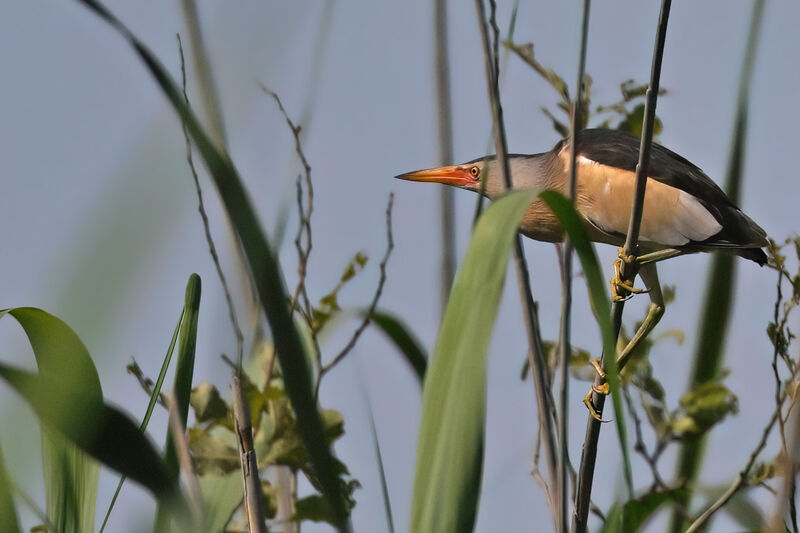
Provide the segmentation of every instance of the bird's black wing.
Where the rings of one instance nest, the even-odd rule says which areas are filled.
[[[710,213],[719,221],[723,228],[719,233],[699,244],[714,247],[757,247],[766,245],[766,233],[730,201],[722,189],[699,168],[685,158],[658,144],[652,143],[648,172],[649,177],[669,186],[682,190],[699,200]],[[580,132],[577,139],[577,154],[595,162],[635,173],[639,155],[640,139],[628,133],[614,130],[600,129],[587,129]]]
[[[676,153],[656,143],[652,143],[648,168],[648,176],[669,186],[685,191],[701,201],[723,206],[734,206],[730,200],[715,182],[708,177],[700,168]],[[635,172],[639,156],[640,139],[626,132],[603,129],[586,129],[578,135],[577,153],[595,162],[629,171]]]

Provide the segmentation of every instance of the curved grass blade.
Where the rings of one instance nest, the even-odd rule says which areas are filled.
[[[513,239],[524,211],[535,197],[536,190],[514,192],[493,203],[479,220],[460,271],[455,280],[423,387],[422,416],[418,445],[410,530],[420,533],[473,531],[481,482],[486,400],[486,368],[488,348],[500,301]]]
[[[37,308],[15,308],[0,312],[0,318],[7,314],[15,318],[26,332],[39,367],[38,375],[0,364],[0,375],[16,389],[32,407],[41,421],[82,450],[99,461],[142,484],[158,497],[174,500],[179,493],[176,479],[168,475],[155,448],[124,413],[104,403],[99,378],[93,362],[81,340],[69,326],[51,314]]]
[[[179,496],[177,480],[167,474],[164,464],[155,448],[128,416],[117,409],[96,400],[82,391],[73,389],[61,381],[48,376],[38,375],[11,367],[0,363],[0,374],[32,407],[41,421],[58,430],[65,438],[102,463],[140,483],[158,498],[173,501]]]
[[[174,391],[181,427],[186,427],[195,358],[196,339],[201,291],[201,280],[197,274],[192,274],[188,281],[185,293],[185,302],[179,325],[179,332],[180,338],[174,384]],[[170,476],[178,477],[179,473],[179,464],[171,425],[167,433],[164,457],[166,468]],[[170,518],[167,508],[159,503],[156,512],[154,531],[168,531]],[[162,374],[166,366],[162,365]],[[161,374],[158,379],[163,379]]]
[[[41,431],[43,472],[45,485],[46,511],[49,520],[63,533],[90,532],[94,529],[94,524],[99,474],[99,465],[47,426]],[[31,344],[40,374],[62,380],[71,386],[85,389],[86,394],[98,401],[102,401],[102,391],[99,377],[87,349],[73,330],[58,318],[40,309],[32,308],[14,308],[7,311],[24,329]]]
[[[198,149],[212,177],[245,253],[254,284],[272,332],[274,343],[285,381],[286,389],[296,414],[299,433],[308,450],[322,492],[331,506],[335,520],[341,530],[348,529],[348,514],[346,500],[337,475],[337,462],[326,442],[313,392],[308,358],[288,306],[289,301],[281,270],[235,167],[227,156],[217,150],[186,103],[179,88],[164,67],[146,46],[115,16],[96,0],[77,0],[118,31],[138,55],[178,114]]]
[[[161,391],[168,367],[171,360],[183,319],[187,312],[186,303],[182,310],[175,328],[158,376],[154,385],[148,405],[139,428],[144,433],[151,417]],[[103,522],[99,531],[103,533],[118,496],[127,477],[122,476],[119,481],[104,518]],[[193,283],[193,278],[197,274],[193,274],[189,281],[189,284]],[[197,282],[199,286],[200,281],[198,276]]]
[[[407,324],[403,322],[401,318],[386,311],[376,311],[371,316],[372,323],[378,327],[392,342],[395,346],[405,358],[406,362],[412,367],[419,380],[420,384],[423,383],[427,365],[427,356],[425,351],[421,344],[413,334]]]
[[[174,391],[179,415],[182,426],[186,427],[192,385],[195,356],[197,329],[201,291],[201,284],[200,277],[196,274],[191,274],[186,289],[184,310],[180,330],[180,337],[174,385]],[[178,476],[179,466],[173,439],[169,431],[165,451],[165,462],[170,475]]]
[[[16,512],[12,495],[12,484],[5,467],[4,459],[0,450],[0,531],[15,533],[21,532]]]
[[[629,493],[633,493],[630,458],[627,442],[627,433],[624,415],[616,357],[616,341],[611,319],[611,309],[609,299],[596,255],[589,239],[583,219],[564,196],[554,191],[543,191],[540,195],[557,217],[562,226],[568,234],[581,263],[589,292],[591,306],[602,335],[604,353],[613,355],[604,359],[615,412],[615,421],[620,442]]]
[[[364,402],[368,413],[368,419],[370,427],[373,444],[376,456],[385,513],[386,517],[388,533],[395,533],[393,514],[390,500],[382,455],[380,449],[380,445],[374,421],[372,410],[368,400]]]

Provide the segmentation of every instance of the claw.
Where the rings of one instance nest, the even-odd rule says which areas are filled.
[[[594,368],[598,375],[603,381],[600,385],[596,385],[593,383],[591,388],[584,398],[583,402],[589,411],[591,416],[600,422],[610,422],[610,420],[604,420],[594,407],[591,400],[593,393],[608,395],[610,391],[609,383],[605,382],[606,374],[601,364],[600,359],[590,359],[590,363]]]
[[[601,416],[594,407],[592,403],[592,395],[595,391],[593,386],[591,390],[585,395],[583,402],[586,406],[591,416],[598,421],[602,423],[607,423],[612,421],[603,419]]]
[[[623,248],[618,248],[618,258],[614,263],[614,275],[610,282],[611,286],[612,301],[626,301],[631,298],[633,294],[641,294],[649,292],[649,289],[639,289],[635,288],[632,281],[627,281],[622,278],[621,273],[622,263],[636,267],[638,266],[636,262],[637,258],[633,255],[626,255]],[[620,294],[621,292],[626,294]]]

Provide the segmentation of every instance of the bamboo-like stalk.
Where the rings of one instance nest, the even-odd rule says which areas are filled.
[[[251,421],[248,402],[244,398],[240,383],[239,377],[235,376],[232,384],[234,417],[239,446],[241,465],[243,473],[244,493],[243,499],[249,524],[250,531],[257,533],[267,533],[263,500],[263,494],[258,473],[258,467],[254,448]]]
[[[572,298],[572,271],[573,245],[569,237],[565,235],[565,244],[563,249],[562,290],[562,307],[560,337],[559,341],[561,370],[560,405],[558,421],[559,427],[559,499],[559,531],[567,532],[569,528],[568,470],[569,466],[568,410],[570,335],[571,304]],[[570,139],[571,148],[570,153],[569,180],[568,198],[574,208],[576,194],[577,152],[577,136],[582,127],[582,104],[590,5],[590,0],[584,0],[583,7],[578,71],[576,81],[576,94],[572,109]]]
[[[514,263],[523,311],[523,321],[529,346],[528,355],[529,362],[534,378],[538,414],[543,432],[546,461],[551,482],[557,481],[556,458],[556,441],[551,414],[553,408],[548,393],[550,389],[539,328],[538,313],[533,301],[528,270],[520,237],[517,233],[513,249]],[[500,163],[505,187],[511,189],[512,185],[502,108],[499,97],[496,54],[492,54],[486,22],[485,12],[482,0],[475,0],[483,51],[488,96],[492,114],[497,159]]]
[[[736,257],[726,254],[714,254],[708,276],[709,283],[699,330],[700,334],[695,351],[688,386],[689,390],[717,377],[724,358],[724,344],[733,307],[733,287],[736,277]],[[757,0],[754,4],[739,84],[736,109],[724,190],[733,203],[739,205],[745,151],[749,94],[764,8],[765,0]],[[702,459],[706,438],[684,442],[681,447],[676,469],[676,476],[690,486],[694,485]],[[686,525],[680,512],[673,511],[669,530],[676,533],[684,530]],[[684,507],[689,507],[690,495],[688,491],[678,497],[678,503]]]
[[[623,252],[628,256],[638,255],[638,240],[644,201],[657,98],[660,82],[661,67],[671,0],[662,0],[652,61],[650,82],[646,94],[643,128],[639,151],[639,158],[636,169],[636,191]],[[582,533],[586,531],[601,421],[589,415],[579,473],[575,513],[573,521],[573,533]],[[616,301],[612,308],[612,322],[616,338],[619,334],[624,306],[624,301]],[[591,401],[596,411],[601,416],[606,396],[594,392]],[[621,273],[623,279],[629,280],[636,276],[627,262],[623,262]],[[603,358],[616,357],[616,353],[608,354],[603,353]],[[598,376],[595,380],[595,385],[602,385],[602,379]],[[630,478],[627,485],[631,486]],[[628,471],[625,476],[631,476]],[[623,412],[616,415],[623,416]]]
[[[436,97],[438,116],[439,154],[440,165],[452,165],[453,155],[451,89],[449,66],[448,29],[446,0],[434,0],[434,32],[435,38],[434,63],[436,83]],[[448,186],[440,186],[441,244],[442,248],[440,278],[441,310],[444,314],[455,272],[456,255],[455,244],[454,199],[454,189]]]

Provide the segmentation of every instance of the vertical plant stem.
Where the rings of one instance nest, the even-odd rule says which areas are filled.
[[[183,473],[187,488],[188,497],[195,529],[199,531],[205,531],[202,509],[203,503],[202,496],[198,481],[193,468],[183,419],[179,402],[175,393],[169,396],[169,421],[170,435],[175,449],[180,469]]]
[[[434,0],[434,29],[435,41],[434,62],[436,82],[436,91],[438,116],[439,156],[440,165],[452,164],[453,156],[452,123],[451,90],[449,63],[447,5],[445,0]],[[453,188],[448,186],[440,186],[441,243],[442,247],[440,279],[441,312],[444,312],[455,273],[456,253],[455,247],[454,194]]]
[[[733,305],[733,287],[736,277],[736,262],[733,256],[726,254],[713,254],[711,261],[708,284],[693,364],[688,385],[689,391],[717,376],[723,360],[725,340]],[[728,196],[734,204],[740,204],[742,173],[744,164],[750,83],[751,83],[764,8],[764,0],[754,2],[747,42],[739,83],[736,110],[724,188]],[[677,478],[685,481],[690,488],[694,485],[703,458],[706,439],[702,437],[682,444],[676,470]],[[676,510],[672,513],[670,532],[684,531],[686,524],[681,514]],[[690,503],[690,490],[679,495],[679,503],[686,508]]]
[[[201,95],[209,123],[209,131],[217,149],[222,152],[226,152],[226,137],[219,96],[214,81],[208,56],[200,27],[197,7],[194,0],[182,0],[181,3],[188,30],[192,50],[193,63],[197,73]]]
[[[573,245],[569,237],[565,236],[566,241],[563,249],[561,330],[559,339],[561,371],[559,422],[559,480],[558,485],[560,492],[558,499],[559,505],[559,531],[565,532],[569,531],[569,510],[568,483],[569,458],[568,417],[570,334],[570,321],[572,290],[572,269]],[[570,140],[571,147],[570,156],[568,198],[574,208],[576,192],[576,178],[577,136],[582,127],[582,103],[590,5],[590,0],[584,0],[583,5],[578,71],[576,81],[576,94],[572,108]]]
[[[529,362],[534,378],[538,414],[543,432],[543,443],[545,450],[545,457],[551,482],[557,481],[556,460],[556,441],[551,414],[553,406],[550,405],[548,391],[550,390],[539,328],[538,313],[532,297],[529,275],[520,237],[517,233],[513,248],[514,263],[523,311],[523,320],[529,347],[528,354]],[[486,22],[485,12],[482,0],[475,0],[483,51],[488,96],[493,120],[493,130],[498,160],[501,164],[504,183],[507,189],[512,189],[512,180],[507,154],[507,145],[502,112],[499,96],[497,74],[497,56],[492,54]]]
[[[643,128],[639,151],[639,158],[636,169],[636,190],[624,248],[626,256],[638,256],[638,240],[642,214],[657,99],[659,89],[661,67],[671,0],[662,0],[652,62],[650,83],[646,95]],[[575,513],[573,523],[573,532],[582,533],[586,531],[598,441],[601,422],[589,415],[579,475]],[[612,321],[615,337],[619,335],[624,307],[624,301],[616,301],[612,308]],[[605,398],[602,394],[593,393],[591,401],[598,414],[602,415]],[[623,262],[622,277],[627,280],[635,276],[627,262]],[[616,357],[615,353],[603,353],[604,365]],[[629,488],[633,485],[626,467],[626,477]],[[602,385],[599,375],[595,380],[595,385]],[[623,412],[617,412],[616,417],[624,416]]]
[[[236,430],[244,481],[244,502],[250,531],[256,533],[267,533],[263,500],[263,494],[258,474],[258,467],[254,448],[250,413],[248,403],[244,396],[240,383],[239,376],[235,376],[233,383],[233,402]]]

